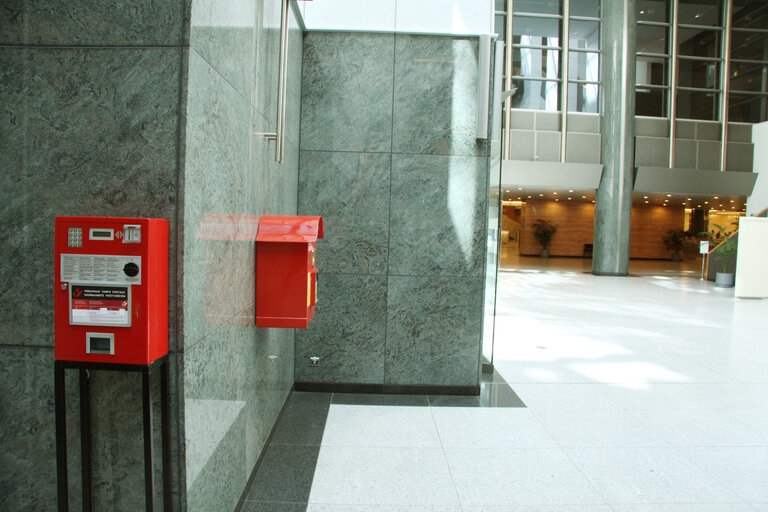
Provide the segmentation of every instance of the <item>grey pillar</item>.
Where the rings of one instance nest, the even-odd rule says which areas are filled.
[[[634,175],[634,139],[636,22],[636,0],[603,0],[602,4],[601,41],[602,52],[601,75],[603,106],[601,117],[601,130],[602,140],[601,155],[604,168],[596,199],[593,262],[593,273],[601,275],[628,275],[632,191]]]

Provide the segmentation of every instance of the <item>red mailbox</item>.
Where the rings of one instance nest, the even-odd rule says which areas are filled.
[[[168,252],[169,222],[164,219],[91,217],[55,217],[55,360],[129,364],[149,364],[168,353]]]
[[[317,296],[317,270],[315,262],[316,240],[323,237],[323,227],[322,218],[318,216],[263,216],[260,221],[256,241],[256,325],[260,327],[306,328],[314,313]]]

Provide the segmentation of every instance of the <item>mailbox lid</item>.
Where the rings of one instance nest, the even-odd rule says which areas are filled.
[[[315,242],[319,238],[323,238],[323,226],[322,217],[318,216],[275,216],[265,215],[260,219],[256,241],[259,242],[276,242],[309,243]]]

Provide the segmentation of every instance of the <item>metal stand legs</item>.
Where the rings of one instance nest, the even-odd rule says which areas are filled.
[[[152,370],[159,364],[161,372],[161,420],[163,488],[163,508],[165,512],[171,512],[170,451],[170,442],[168,360],[167,356],[147,365],[133,365],[60,361],[55,361],[55,404],[57,461],[58,507],[59,512],[67,512],[69,508],[69,490],[67,457],[66,406],[65,371],[68,368],[79,369],[80,399],[80,420],[82,499],[84,512],[93,512],[92,480],[91,429],[89,370],[137,371],[142,373],[142,388],[145,496],[146,511],[154,512],[154,472],[153,457],[154,453],[152,429],[153,424],[151,382]]]

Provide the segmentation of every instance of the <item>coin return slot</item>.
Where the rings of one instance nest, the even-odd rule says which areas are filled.
[[[86,353],[93,354],[101,354],[114,355],[114,333],[86,333]]]

